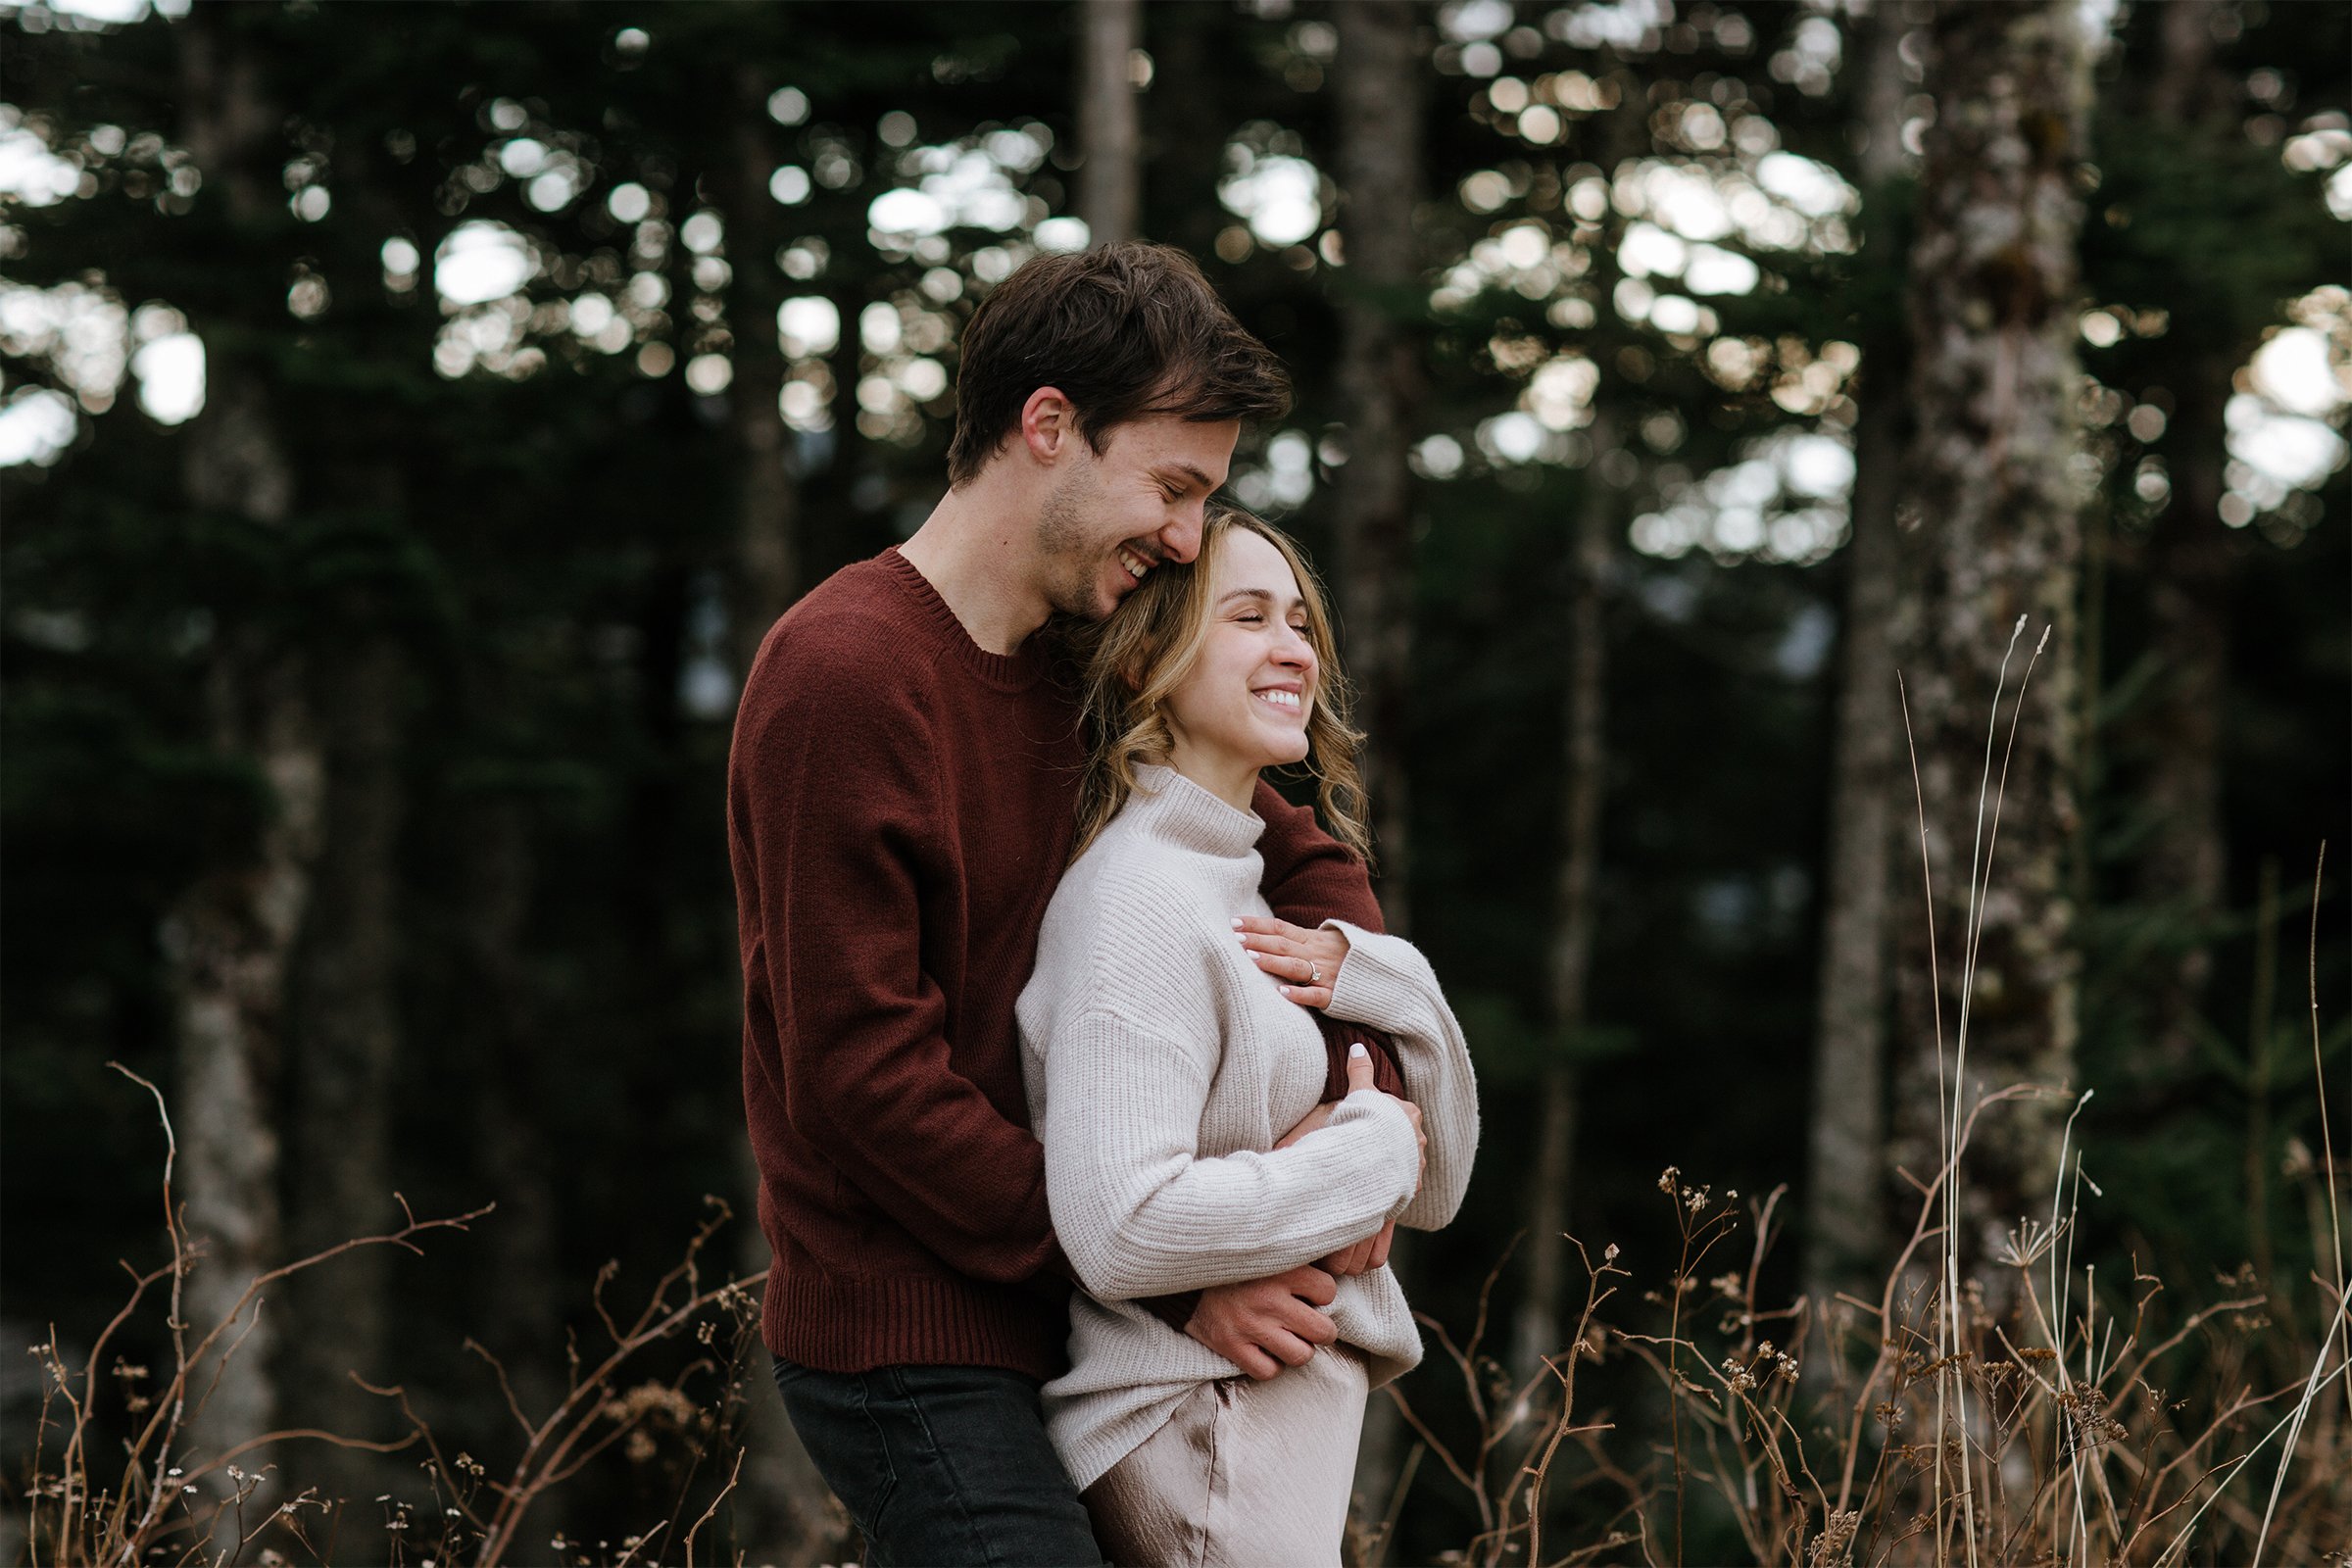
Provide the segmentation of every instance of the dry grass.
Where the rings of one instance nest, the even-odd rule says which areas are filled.
[[[2322,1157],[2299,1172],[2325,1215],[2317,1322],[2277,1321],[2270,1284],[2241,1274],[2159,1338],[2150,1312],[2164,1285],[2135,1266],[2118,1293],[2072,1259],[2084,1174],[2071,1135],[2086,1092],[2067,1119],[2046,1221],[2022,1220],[1985,1266],[2013,1273],[1996,1298],[2021,1303],[2005,1322],[1988,1309],[1984,1278],[1963,1275],[1958,1193],[1980,1118],[2065,1090],[2024,1083],[1966,1098],[1971,995],[2016,725],[2038,645],[2016,693],[1995,774],[2000,691],[1988,723],[1960,955],[1962,1005],[1949,1048],[1936,1018],[1942,1156],[1879,1298],[1758,1307],[1759,1279],[1776,1232],[1779,1190],[1740,1212],[1670,1166],[1658,1179],[1681,1235],[1676,1268],[1645,1299],[1663,1307],[1663,1334],[1613,1325],[1597,1314],[1627,1275],[1612,1245],[1595,1267],[1581,1241],[1589,1293],[1574,1344],[1515,1390],[1481,1351],[1487,1298],[1463,1346],[1425,1317],[1460,1375],[1476,1442],[1451,1448],[1395,1393],[1420,1442],[1381,1529],[1357,1544],[1361,1562],[1379,1563],[1424,1448],[1471,1496],[1480,1530],[1449,1561],[1480,1563],[1685,1562],[1686,1523],[1696,1494],[1734,1525],[1752,1562],[1797,1568],[1851,1564],[2352,1563],[2352,1328],[2319,1021],[2317,921],[2325,849],[2314,880],[2310,966],[2313,1060],[2322,1109]],[[1617,1356],[1646,1368],[1665,1399],[1665,1445],[1614,1452],[1610,1420],[1578,1421],[1577,1370]],[[1559,1482],[1614,1499],[1578,1510],[1598,1528],[1564,1551],[1545,1542],[1545,1493]],[[2185,1396],[2159,1383],[2187,1348],[2202,1354],[2201,1384]],[[1709,1278],[1706,1264],[1745,1227],[1750,1237],[1744,1264]],[[1806,1355],[1830,1357],[1829,1394],[1797,1378]],[[1702,1302],[1718,1313],[1710,1349],[1690,1325]],[[2272,1383],[2262,1373],[2283,1361],[2308,1371]]]
[[[2062,1261],[2072,1224],[2021,1226],[1998,1265],[2016,1271],[2025,1334],[1987,1314],[1978,1281],[1964,1278],[1955,1312],[1916,1256],[1938,1242],[1939,1183],[1923,1196],[1920,1221],[1881,1298],[1758,1308],[1757,1286],[1775,1235],[1778,1191],[1738,1210],[1669,1170],[1662,1177],[1683,1243],[1677,1267],[1647,1298],[1668,1321],[1662,1334],[1606,1322],[1599,1311],[1629,1277],[1609,1248],[1596,1264],[1580,1242],[1589,1287],[1576,1341],[1535,1381],[1497,1396],[1494,1363],[1430,1323],[1459,1377],[1477,1439],[1467,1450],[1446,1445],[1408,1404],[1406,1417],[1438,1466],[1470,1494],[1482,1528],[1451,1560],[1469,1563],[1681,1562],[1684,1514],[1701,1506],[1734,1524],[1750,1561],[1798,1568],[1839,1564],[2339,1562],[2352,1536],[2352,1398],[2322,1397],[2344,1380],[2341,1294],[2317,1334],[2270,1319],[2270,1297],[2258,1288],[2205,1301],[2162,1335],[2149,1327],[2161,1284],[2137,1274],[2112,1302]],[[1669,1405],[1660,1442],[1620,1444],[1612,1421],[1579,1413],[1578,1369],[1627,1358],[1645,1370]],[[1580,1495],[1578,1538],[1563,1545],[1546,1533],[1545,1494],[1563,1485]],[[2166,1388],[2164,1368],[2183,1347],[2200,1351],[2205,1374],[2195,1391]],[[1823,1396],[1801,1391],[1796,1369],[1806,1355],[1829,1355],[1839,1371]],[[2310,1374],[2266,1385],[2257,1370],[2276,1361],[2283,1335]],[[1744,1257],[1709,1277],[1721,1253],[1744,1242]]]
[[[204,1264],[203,1247],[185,1235],[172,1178],[176,1150],[167,1106],[153,1083],[117,1067],[154,1096],[168,1144],[162,1186],[171,1260],[134,1278],[128,1299],[74,1366],[55,1336],[32,1349],[45,1375],[42,1411],[20,1488],[26,1559],[35,1568],[275,1566],[295,1561],[471,1562],[485,1568],[513,1561],[610,1565],[709,1560],[702,1538],[736,1486],[744,1455],[736,1439],[760,1318],[758,1289],[741,1281],[705,1282],[702,1257],[730,1215],[720,1200],[632,1319],[619,1320],[605,1299],[615,1265],[599,1274],[591,1298],[608,1346],[591,1360],[572,1347],[566,1392],[551,1411],[525,1411],[496,1357],[469,1339],[513,1424],[510,1453],[494,1468],[468,1451],[449,1452],[401,1386],[359,1386],[398,1406],[408,1435],[384,1444],[310,1429],[274,1430],[209,1452],[191,1439],[223,1366],[242,1344],[231,1329],[285,1280],[359,1247],[393,1246],[413,1251],[429,1232],[466,1229],[492,1209],[417,1221],[390,1233],[355,1239],[258,1276],[222,1321],[194,1337],[181,1312],[187,1279]],[[641,1461],[664,1446],[683,1462],[672,1507],[615,1543],[523,1537],[534,1511],[614,1446]],[[307,1491],[281,1497],[268,1456],[304,1443],[418,1455],[424,1494],[379,1497],[381,1521],[354,1528],[355,1501]],[[161,1294],[172,1363],[152,1394],[150,1369],[123,1362],[116,1348]],[[645,1376],[649,1351],[689,1336],[702,1350],[665,1379]],[[716,1379],[716,1398],[689,1392],[689,1385]],[[111,1438],[128,1418],[118,1470]]]

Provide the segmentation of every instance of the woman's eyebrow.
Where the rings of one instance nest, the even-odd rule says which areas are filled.
[[[1268,589],[1246,587],[1230,590],[1217,601],[1217,607],[1221,608],[1234,600],[1244,598],[1254,599],[1270,605],[1275,602],[1275,597]],[[1305,602],[1301,596],[1291,600],[1290,609],[1302,609]]]

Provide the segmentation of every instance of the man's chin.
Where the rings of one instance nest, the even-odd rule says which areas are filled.
[[[1057,612],[1091,621],[1106,620],[1120,606],[1126,596],[1124,591],[1091,582],[1083,585],[1073,585],[1049,597],[1049,604]]]
[[[1090,612],[1090,618],[1099,620],[1106,618],[1118,610],[1141,584],[1140,580],[1129,577],[1123,568],[1117,568],[1117,581],[1110,584],[1098,583],[1093,586],[1097,608]]]

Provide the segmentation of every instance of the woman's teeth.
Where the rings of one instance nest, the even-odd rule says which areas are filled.
[[[1259,690],[1253,694],[1258,700],[1289,711],[1295,712],[1300,710],[1299,694],[1278,689]]]

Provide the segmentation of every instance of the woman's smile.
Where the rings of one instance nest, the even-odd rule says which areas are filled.
[[[1234,529],[1218,536],[1209,562],[1209,621],[1195,664],[1167,699],[1173,766],[1221,797],[1246,808],[1260,768],[1298,762],[1308,755],[1307,725],[1319,673],[1302,590],[1286,557],[1267,537],[1248,529]]]

